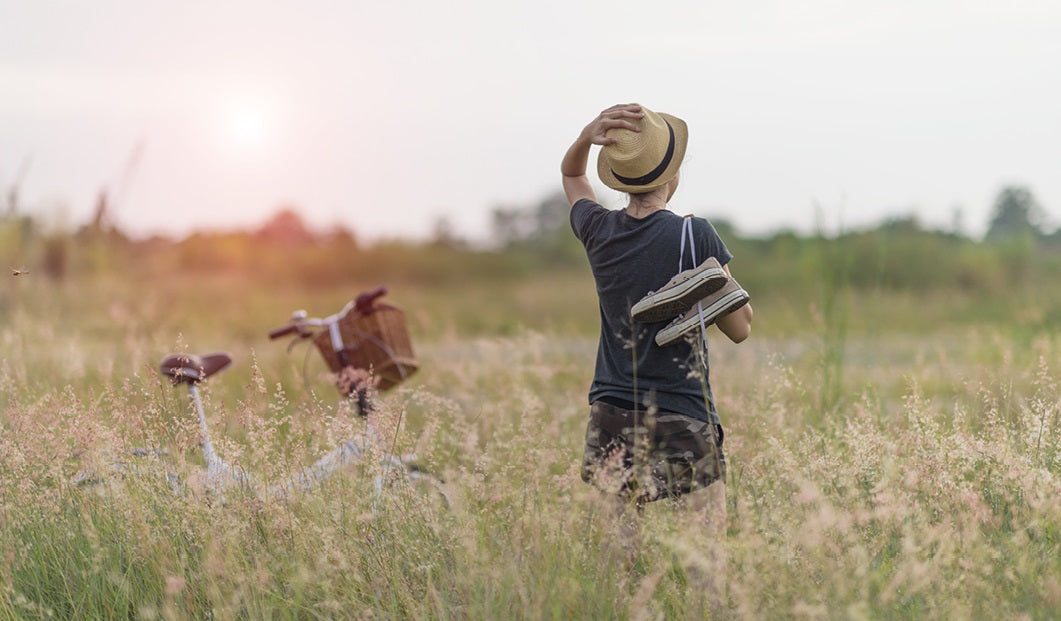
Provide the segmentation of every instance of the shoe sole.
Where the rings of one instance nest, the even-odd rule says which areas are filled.
[[[725,286],[729,278],[721,268],[710,268],[671,288],[653,295],[636,303],[631,310],[631,317],[635,322],[650,323],[672,319],[690,308],[691,305]]]
[[[724,295],[703,309],[705,325],[711,325],[719,318],[738,309],[750,300],[750,296],[742,289],[737,289]],[[655,339],[658,346],[667,346],[677,341],[691,330],[700,325],[700,316],[697,311],[686,308],[689,312],[687,317],[672,326],[668,326],[658,332]]]

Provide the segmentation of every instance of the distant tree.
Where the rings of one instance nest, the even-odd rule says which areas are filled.
[[[739,237],[736,228],[733,222],[727,218],[719,216],[708,218],[714,228],[722,239],[727,241],[735,239]]]
[[[111,227],[110,206],[109,197],[105,188],[98,193],[93,219],[90,226],[93,230],[100,232],[104,232]]]
[[[506,246],[514,243],[539,242],[553,237],[555,233],[567,225],[570,207],[563,192],[553,192],[533,206],[500,206],[493,209],[491,215],[494,242],[501,246]]]
[[[564,193],[557,191],[547,196],[540,202],[535,210],[535,236],[540,238],[548,236],[552,233],[566,226],[569,220],[570,205]]]
[[[1043,210],[1034,197],[1030,189],[1022,186],[1007,186],[1002,189],[995,201],[991,218],[986,235],[986,239],[994,241],[1019,237],[1026,237],[1037,238],[1042,236],[1041,228],[1043,217]]]
[[[952,209],[951,224],[951,233],[957,237],[967,237],[965,229],[965,210],[959,205],[954,205]]]
[[[257,237],[264,240],[286,244],[301,244],[313,242],[316,238],[293,207],[284,207],[274,214],[257,232]]]
[[[63,234],[54,234],[43,240],[43,249],[41,263],[43,273],[56,280],[61,280],[65,278],[69,262],[70,236]]]
[[[913,233],[922,231],[923,229],[919,219],[915,214],[889,217],[883,220],[878,227],[880,231],[892,233]]]
[[[522,239],[526,236],[525,213],[522,209],[517,207],[500,206],[494,208],[491,213],[492,234],[493,240],[498,246],[506,246]]]
[[[458,248],[465,247],[466,243],[458,234],[450,219],[444,215],[440,215],[435,220],[432,228],[431,241],[434,246],[449,248]]]
[[[1061,248],[1061,226],[1049,234],[1044,234],[1041,241],[1046,245],[1055,248]]]
[[[332,245],[354,248],[358,246],[357,240],[353,232],[340,223],[335,223],[330,229],[326,231],[322,237],[322,241]]]

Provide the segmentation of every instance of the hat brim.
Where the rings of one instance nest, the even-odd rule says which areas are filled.
[[[624,192],[635,193],[643,193],[651,191],[669,183],[678,172],[684,159],[688,140],[688,131],[687,124],[682,120],[674,116],[664,113],[656,113],[669,123],[674,132],[675,142],[675,149],[669,165],[658,178],[650,183],[642,185],[631,185],[618,180],[612,170],[612,164],[605,148],[601,149],[598,156],[597,167],[598,176],[607,187]]]

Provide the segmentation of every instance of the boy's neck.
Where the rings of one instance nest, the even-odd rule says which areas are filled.
[[[625,209],[626,213],[632,217],[639,219],[646,217],[656,212],[667,208],[666,202],[653,202],[637,203],[631,202]]]

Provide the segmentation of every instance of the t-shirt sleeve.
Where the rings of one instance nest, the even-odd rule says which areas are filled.
[[[707,219],[698,219],[703,223],[703,227],[698,227],[700,230],[700,247],[706,253],[704,256],[711,257],[715,257],[719,262],[723,266],[729,263],[733,256],[721,238],[712,224]]]
[[[572,206],[570,214],[570,223],[575,236],[585,245],[589,244],[593,238],[593,234],[597,227],[600,220],[607,212],[605,208],[592,200],[583,198],[579,200]]]

